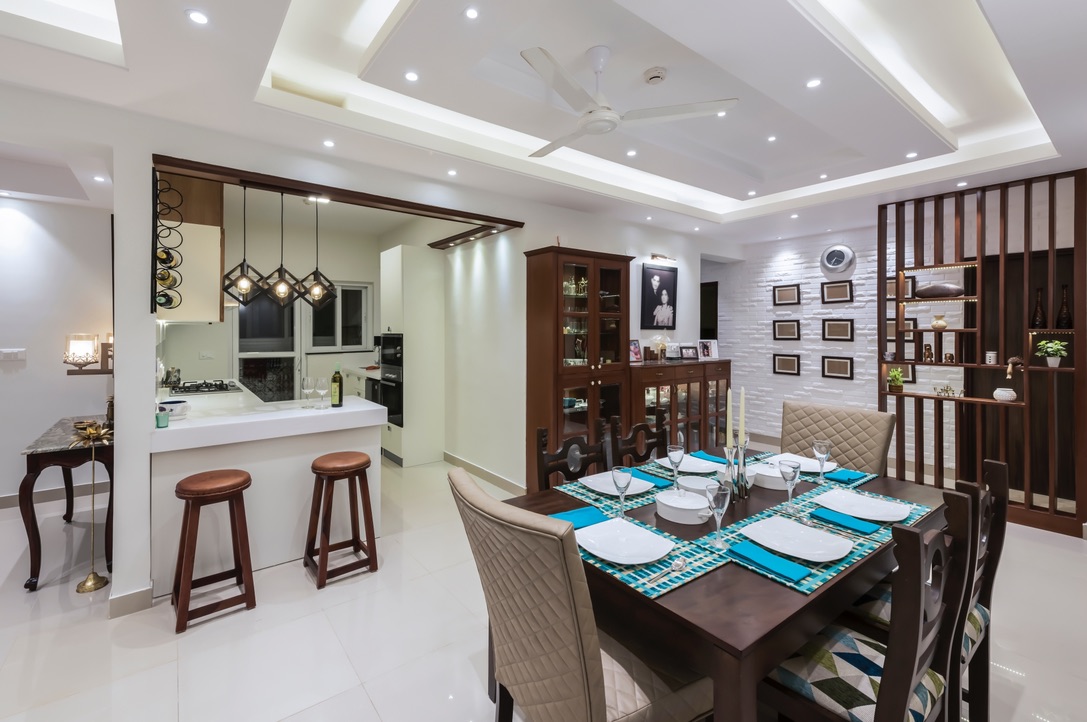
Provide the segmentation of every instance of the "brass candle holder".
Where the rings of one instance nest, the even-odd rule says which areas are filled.
[[[86,593],[95,591],[104,587],[109,583],[108,579],[96,573],[94,564],[95,558],[95,524],[94,520],[95,512],[95,448],[97,444],[109,445],[113,433],[112,429],[105,428],[96,422],[76,425],[76,439],[68,446],[73,449],[77,446],[90,447],[91,453],[91,470],[92,474],[91,485],[91,570],[85,579],[76,586],[77,593]]]

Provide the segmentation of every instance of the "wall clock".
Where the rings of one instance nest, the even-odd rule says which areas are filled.
[[[856,260],[854,252],[850,247],[841,244],[837,244],[829,247],[824,250],[820,258],[820,265],[824,273],[831,274],[841,274],[850,272],[854,268]]]

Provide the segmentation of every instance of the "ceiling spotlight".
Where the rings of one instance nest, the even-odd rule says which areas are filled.
[[[958,183],[957,182],[957,187],[963,187],[967,186],[967,182],[966,181],[962,181]]]
[[[798,214],[793,214],[789,217],[792,219],[796,219],[798,218]]]
[[[825,174],[822,174],[818,177],[822,180],[827,179],[828,175],[824,173]]]
[[[452,177],[457,175],[457,171],[455,169],[451,169],[447,171],[447,174]]]
[[[204,25],[208,23],[209,19],[206,14],[198,10],[190,9],[186,13],[191,22],[200,25]]]
[[[95,176],[94,175],[93,180],[97,182],[105,182],[105,177],[101,176]]]
[[[330,203],[330,199],[325,197],[310,196],[305,199],[308,204],[317,203],[327,204]]]
[[[775,136],[769,136],[767,140],[769,141],[767,142],[773,142],[777,140],[777,137]]]
[[[335,146],[335,143],[332,139],[328,139],[323,141],[323,145],[328,148],[331,148]]]
[[[750,191],[748,191],[747,195],[750,197],[752,197],[756,195],[756,191],[752,190]]]
[[[717,116],[718,117],[724,117],[727,115],[726,111],[720,111],[716,114]]]
[[[473,20],[478,18],[479,14],[478,10],[474,7],[470,7],[465,10],[465,15],[468,19]]]
[[[906,154],[906,159],[911,159],[916,158],[918,154],[915,152],[910,152]]]
[[[410,82],[415,82],[419,79],[419,75],[413,71],[409,71],[405,73],[405,79]]]
[[[807,82],[806,85],[807,88],[815,88],[821,85],[821,80],[817,78],[816,79],[812,79]]]
[[[455,242],[450,242],[448,245],[448,247],[453,247],[455,244]]]
[[[637,155],[637,151],[633,149],[626,151],[627,158],[628,157],[634,157]]]
[[[0,196],[6,197],[10,197],[10,192],[4,191],[0,191]]]
[[[491,232],[491,234],[496,234],[499,232],[498,229],[492,229]]]
[[[652,216],[647,216],[646,219],[647,221],[651,221],[652,220]]]
[[[700,231],[700,227],[694,227],[693,231],[694,230],[696,232]]]

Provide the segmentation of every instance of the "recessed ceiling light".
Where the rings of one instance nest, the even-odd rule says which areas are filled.
[[[700,227],[694,227],[693,231],[694,230],[696,232],[700,231]]]
[[[330,199],[325,197],[310,196],[306,199],[311,204],[315,202],[318,203],[326,204],[330,203]]]
[[[93,180],[97,182],[105,182],[105,177],[101,176],[95,176],[94,175]]]
[[[652,216],[647,216],[646,219],[647,221],[651,221],[652,220]]]
[[[966,181],[962,181],[958,183],[957,182],[957,187],[963,187],[967,186],[967,182]]]
[[[457,171],[455,169],[451,169],[446,172],[450,176],[455,176],[457,175]]]
[[[916,158],[918,154],[915,152],[910,152],[906,154],[906,158],[909,159]]]
[[[752,190],[750,191],[748,191],[747,195],[750,197],[754,196],[757,194],[756,191]]]
[[[331,148],[335,146],[335,143],[332,139],[328,139],[323,141],[323,145],[328,148]]]
[[[465,12],[465,16],[469,19],[473,20],[478,18],[479,14],[478,10],[474,7],[468,7]]]
[[[11,194],[9,192],[5,191],[0,191],[0,196],[9,197],[10,197]]]
[[[832,229],[827,227],[826,232],[831,232]]]
[[[419,75],[413,71],[409,71],[405,73],[405,79],[411,82],[415,82],[419,79]]]
[[[815,88],[821,85],[821,79],[816,78],[809,80],[806,84],[806,88]]]
[[[634,157],[637,155],[637,151],[633,149],[626,151],[627,158],[628,157]]]
[[[767,142],[773,142],[777,140],[777,137],[775,136],[769,136],[767,140],[769,141]]]
[[[206,14],[198,10],[191,9],[186,12],[189,19],[194,23],[200,25],[204,25],[208,23],[209,19]]]
[[[455,242],[452,242],[448,244],[448,247],[453,247],[455,244]]]
[[[717,113],[717,117],[725,117],[727,114],[727,112],[725,111],[720,111]]]
[[[827,174],[822,174],[818,177],[821,179],[825,179],[828,177]]]
[[[491,234],[496,234],[499,232],[498,229],[492,229],[491,232]]]
[[[796,219],[798,218],[798,214],[792,214],[789,218]]]

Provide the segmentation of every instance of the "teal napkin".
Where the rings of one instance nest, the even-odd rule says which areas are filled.
[[[653,475],[647,473],[635,468],[632,471],[632,477],[650,482],[655,486],[659,488],[664,488],[672,485],[672,481]]]
[[[600,509],[591,506],[588,506],[549,515],[552,517],[571,522],[576,530],[588,526],[605,521],[609,518]]]
[[[729,463],[727,459],[709,454],[700,450],[690,454],[690,456],[703,460],[726,465]]]
[[[782,579],[795,583],[800,581],[811,574],[811,570],[800,564],[785,559],[767,551],[750,541],[744,541],[733,545],[728,549],[728,554],[744,561]]]
[[[856,518],[852,516],[833,510],[825,508],[820,508],[810,513],[810,517],[866,535],[871,534],[877,531],[881,528],[878,524]]]
[[[831,472],[824,474],[825,478],[834,481],[844,483],[855,481],[867,476],[865,473],[851,470],[841,467]]]

